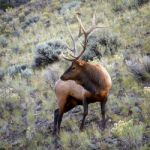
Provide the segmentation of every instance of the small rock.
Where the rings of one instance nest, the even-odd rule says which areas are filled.
[[[116,145],[118,142],[119,141],[115,138],[113,138],[109,137],[105,139],[105,141],[106,143]]]
[[[88,147],[92,150],[98,150],[99,149],[96,144],[94,144],[90,143]]]
[[[78,106],[74,108],[71,112],[73,113],[77,113],[81,111],[81,110],[80,106]]]

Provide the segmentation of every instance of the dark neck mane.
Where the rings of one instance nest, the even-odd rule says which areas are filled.
[[[101,71],[99,70],[101,69],[96,68],[98,67],[87,63],[84,69],[84,72],[81,78],[82,80],[82,81],[81,85],[86,89],[92,93],[96,93],[95,94],[99,92],[102,88],[103,90],[104,82],[103,84],[104,79]]]

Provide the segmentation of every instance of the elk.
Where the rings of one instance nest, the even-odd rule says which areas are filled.
[[[89,34],[95,29],[99,27],[96,26],[95,19],[95,13],[93,16],[92,22],[92,26],[87,30],[85,29],[79,16],[79,15],[76,16],[79,24],[79,35],[75,38],[74,39],[70,30],[69,31],[73,44],[73,48],[69,50],[76,51],[76,47],[77,37],[79,37],[83,36],[84,40],[82,44],[83,48],[81,52],[78,56],[70,55],[72,58],[65,57],[63,54],[63,56],[65,59],[72,62],[71,66],[67,69],[56,83],[55,87],[55,91],[57,99],[58,106],[59,108],[55,110],[54,115],[54,133],[58,132],[59,134],[63,114],[78,105],[83,105],[83,112],[84,110],[82,121],[80,127],[81,131],[83,129],[84,125],[85,119],[88,113],[88,104],[98,102],[100,102],[102,118],[102,124],[103,130],[105,127],[105,103],[106,105],[108,95],[112,85],[111,79],[109,74],[105,68],[102,65],[98,64],[94,65],[83,60],[79,59],[85,51],[87,46],[87,42]]]

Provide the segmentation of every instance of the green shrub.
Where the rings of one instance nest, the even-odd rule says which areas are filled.
[[[144,124],[142,123],[135,124],[133,121],[133,120],[126,121],[122,121],[120,120],[119,122],[114,124],[114,126],[111,131],[112,131],[112,134],[120,139],[124,148],[128,149],[132,149],[134,148],[138,149],[141,145],[142,147],[142,141],[144,129]]]
[[[61,136],[61,143],[63,146],[63,148],[68,150],[73,148],[74,149],[84,150],[84,149],[88,150],[90,146],[91,141],[86,132],[80,132],[82,133],[75,132],[77,133],[72,134],[65,132],[67,133],[62,133]]]
[[[88,46],[84,54],[83,53],[82,59],[87,61],[88,60],[93,60],[95,56],[96,57],[99,59],[103,56],[102,55],[100,51],[98,49],[98,42],[96,38],[98,37],[95,36],[90,36],[88,40]]]
[[[3,9],[4,10],[10,7],[13,7],[18,6],[22,4],[26,3],[30,0],[0,0],[0,9]]]
[[[63,4],[62,9],[61,7],[60,13],[62,13],[62,14],[68,10],[76,9],[80,7],[81,3],[80,1],[73,1],[71,2],[70,2]]]
[[[103,31],[97,32],[97,33],[90,36],[89,35],[87,48],[85,53],[83,54],[82,59],[87,60],[93,60],[94,57],[97,57],[99,59],[104,55],[110,54],[111,55],[115,54],[118,50],[118,49],[121,44],[121,43],[117,35],[118,34],[116,34],[111,31],[105,30],[101,30]]]
[[[113,10],[117,12],[120,11],[125,11],[126,9],[130,9],[137,8],[137,7],[142,5],[150,1],[148,0],[116,0],[114,1],[113,2],[113,6],[114,4],[113,9]]]
[[[148,56],[143,56],[142,58],[138,58],[140,59],[135,61],[134,60],[130,60],[126,61],[126,64],[130,72],[135,76],[138,81],[147,82],[149,82],[150,84],[150,57]]]
[[[40,19],[39,16],[35,16],[28,18],[25,20],[26,21],[22,23],[22,28],[23,30],[35,23],[37,23],[39,20]]]
[[[10,7],[11,7],[13,6],[9,3],[1,0],[0,3],[0,9],[5,10]]]
[[[19,73],[23,74],[21,75],[25,74],[25,73],[27,69],[28,65],[24,64],[17,64],[13,65],[7,68],[9,69],[7,70],[8,74],[12,77],[16,77],[14,76],[17,75]]]
[[[30,69],[23,69],[25,70],[21,70],[21,77],[25,78],[26,79],[30,78],[32,75],[32,70]]]
[[[35,56],[33,64],[33,67],[37,68],[39,67],[43,67],[49,64],[51,64],[59,60],[59,56],[61,53],[62,52],[67,48],[65,43],[63,41],[59,40],[50,40],[50,41],[37,45],[35,51]]]

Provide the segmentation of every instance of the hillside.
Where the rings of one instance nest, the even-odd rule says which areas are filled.
[[[150,148],[150,46],[150,4],[149,0],[106,0],[108,1],[100,0],[59,0],[31,0],[31,1],[17,7],[7,7],[5,11],[0,10],[0,149],[61,149],[68,150],[72,149],[87,150],[107,150],[112,149],[117,150],[149,150]],[[74,37],[78,34],[78,24],[75,15],[77,12],[81,13],[81,19],[86,27],[90,26],[93,12],[96,12],[96,17],[97,25],[103,28],[96,29],[89,37],[88,42],[88,48],[81,58],[93,64],[100,63],[107,69],[112,79],[113,85],[107,103],[107,127],[103,132],[101,129],[101,121],[100,106],[96,103],[90,104],[88,115],[86,119],[84,132],[80,132],[79,127],[83,112],[83,107],[79,106],[66,113],[63,117],[59,139],[52,135],[53,125],[54,111],[57,107],[54,86],[62,73],[69,67],[70,63],[62,58],[62,52],[67,52],[67,45],[71,46],[72,42],[65,23],[68,23]],[[81,45],[77,45],[79,50]]]

